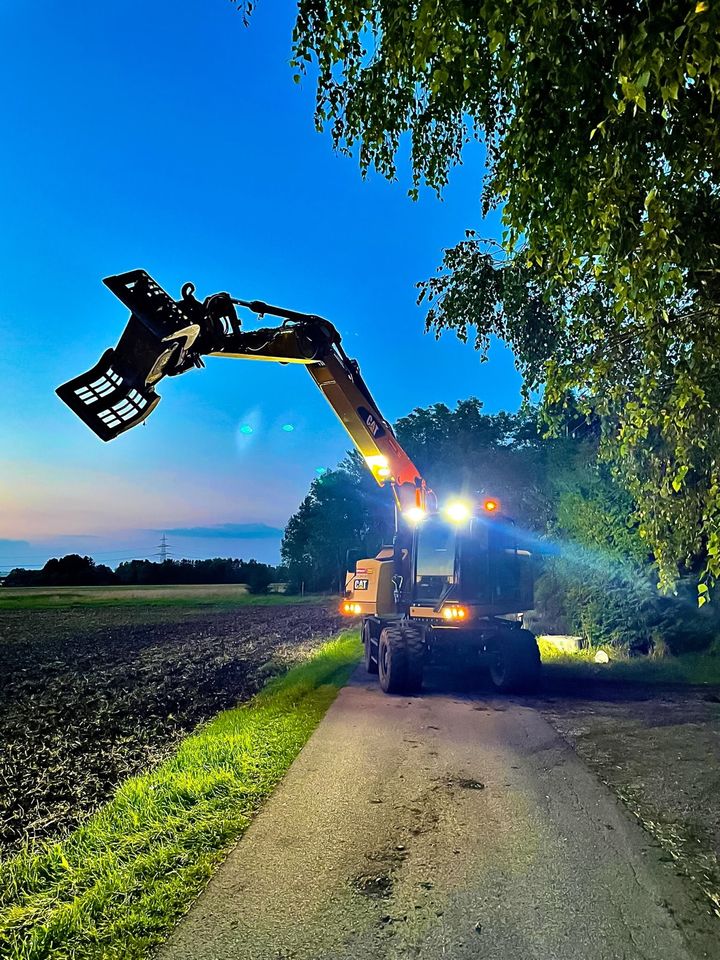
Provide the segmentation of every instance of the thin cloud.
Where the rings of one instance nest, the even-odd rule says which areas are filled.
[[[197,538],[232,539],[277,539],[283,536],[283,530],[261,523],[227,523],[218,525],[168,529],[161,531],[170,536]]]
[[[54,535],[56,540],[71,540],[75,539],[80,540],[102,539],[100,535],[92,534],[68,534],[61,533]]]
[[[4,552],[8,550],[26,550],[30,549],[31,544],[27,541],[21,540],[0,538],[0,552]]]

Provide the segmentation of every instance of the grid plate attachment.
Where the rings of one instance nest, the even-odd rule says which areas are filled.
[[[62,385],[56,391],[58,395],[82,421],[104,441],[108,441],[143,421],[160,401],[160,397],[151,386],[146,386],[136,377],[129,377],[118,372],[116,352],[112,347],[105,352],[98,363],[88,371]]]

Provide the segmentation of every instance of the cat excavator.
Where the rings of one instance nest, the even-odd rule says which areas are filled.
[[[393,541],[371,559],[348,555],[348,571],[340,611],[348,617],[361,618],[365,666],[387,694],[415,694],[421,689],[426,666],[434,660],[460,656],[467,665],[488,668],[493,685],[502,692],[530,691],[538,684],[541,662],[535,636],[520,625],[520,614],[533,605],[532,556],[521,544],[515,525],[494,496],[465,501],[457,499],[441,504],[384,419],[363,379],[357,362],[345,353],[336,327],[321,317],[273,306],[261,301],[236,299],[223,291],[197,300],[193,283],[186,283],[177,302],[143,270],[133,270],[102,281],[131,313],[117,346],[107,349],[95,366],[57,388],[57,394],[102,441],[109,441],[143,422],[161,401],[156,389],[161,380],[205,366],[204,357],[220,357],[302,364],[330,404],[379,485],[391,489],[396,519]],[[281,321],[278,325],[244,329],[237,308]]]

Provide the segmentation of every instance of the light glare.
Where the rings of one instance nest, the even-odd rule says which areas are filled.
[[[458,501],[454,501],[447,505],[446,512],[450,520],[457,523],[461,523],[467,520],[470,516],[471,511],[467,504]]]

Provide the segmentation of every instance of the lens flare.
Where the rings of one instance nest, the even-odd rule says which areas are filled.
[[[453,501],[446,506],[445,511],[449,519],[456,523],[462,523],[469,519],[471,512],[470,506],[460,501]]]

